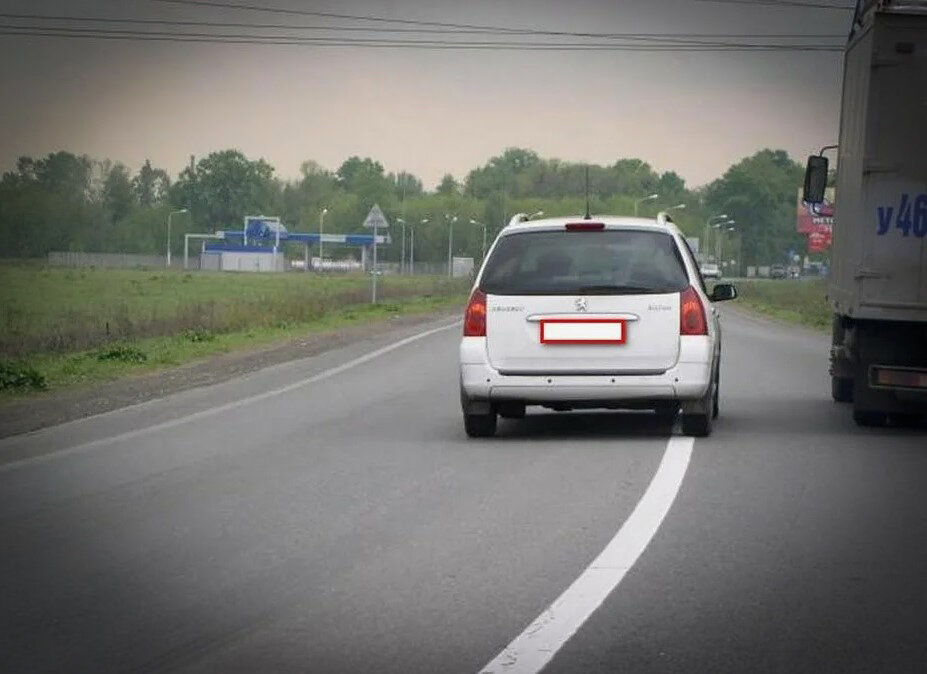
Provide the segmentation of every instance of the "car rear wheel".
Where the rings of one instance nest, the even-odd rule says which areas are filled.
[[[695,437],[705,437],[711,434],[713,426],[713,422],[715,409],[715,395],[718,388],[716,379],[699,406],[705,412],[683,413],[681,424],[683,434]]]
[[[496,433],[497,425],[497,415],[495,411],[485,414],[464,414],[464,425],[466,433],[470,437],[491,437]]]
[[[696,437],[705,437],[711,434],[712,428],[712,416],[709,412],[702,414],[682,414],[682,431],[684,435]]]
[[[498,414],[504,419],[523,419],[526,414],[526,407],[524,403],[500,403],[498,409]]]

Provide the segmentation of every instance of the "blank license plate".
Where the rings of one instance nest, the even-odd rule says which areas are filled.
[[[624,344],[626,340],[625,320],[615,319],[549,319],[540,321],[540,343],[545,344]]]

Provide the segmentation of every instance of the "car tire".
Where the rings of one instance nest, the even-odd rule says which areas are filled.
[[[713,422],[711,413],[704,413],[702,414],[683,414],[681,426],[684,435],[695,437],[706,437],[711,434]]]
[[[677,403],[672,405],[661,405],[655,408],[654,412],[657,418],[662,422],[670,423],[674,421],[679,411],[679,407]]]
[[[464,414],[464,425],[467,436],[473,438],[480,438],[491,437],[495,435],[497,428],[497,415],[494,411],[487,414]]]
[[[717,419],[720,412],[720,358],[719,360],[715,377],[715,387],[712,404],[712,418]]]
[[[712,389],[705,393],[705,396],[700,407],[706,410],[704,412],[690,413],[683,413],[681,423],[682,431],[684,435],[696,437],[706,437],[710,435],[713,427],[715,394],[718,388],[713,381]]]
[[[526,407],[524,404],[516,403],[500,403],[498,410],[499,416],[504,419],[516,420],[523,419],[526,415]]]
[[[839,377],[831,376],[832,392],[832,398],[835,402],[844,403],[848,403],[853,401],[854,379],[846,377]]]

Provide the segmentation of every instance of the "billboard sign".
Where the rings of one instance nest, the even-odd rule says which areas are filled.
[[[826,188],[824,201],[820,204],[810,204],[802,200],[802,191],[800,187],[798,191],[797,205],[796,228],[799,233],[806,234],[816,231],[821,231],[821,227],[826,225],[828,229],[832,228],[834,223],[834,214],[835,192],[834,188]]]
[[[799,233],[807,236],[807,253],[822,253],[831,248],[834,222],[835,189],[831,187],[826,189],[824,201],[820,204],[810,204],[802,200],[802,189],[798,191],[796,219],[796,228]]]

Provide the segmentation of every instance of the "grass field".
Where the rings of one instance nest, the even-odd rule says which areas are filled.
[[[378,306],[369,305],[370,279],[360,275],[320,277],[314,274],[246,274],[98,269],[67,269],[3,263],[0,267],[0,389],[20,393],[34,388],[40,378],[51,388],[176,365],[199,357],[327,329],[409,313],[422,313],[464,303],[468,283],[441,277],[380,277],[378,284]]]
[[[832,318],[832,312],[825,298],[826,282],[822,280],[740,280],[735,282],[740,297],[735,301],[735,305],[774,318],[826,331],[830,329]]]

